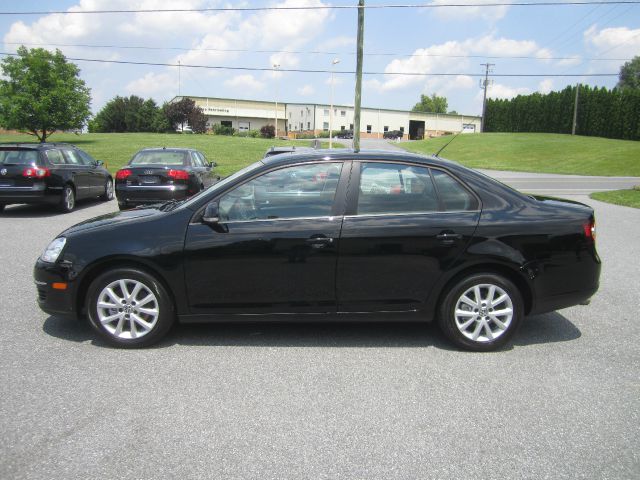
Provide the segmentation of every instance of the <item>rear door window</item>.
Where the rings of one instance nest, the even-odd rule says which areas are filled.
[[[357,209],[359,215],[431,212],[439,210],[438,198],[428,168],[401,164],[379,163],[362,163]]]
[[[434,180],[437,187],[438,193],[443,203],[444,208],[448,211],[456,211],[477,210],[479,205],[477,199],[457,180],[450,175],[440,170],[432,169]]]
[[[66,158],[68,163],[72,165],[85,165],[85,163],[81,157],[76,151],[72,150],[64,150],[64,154]]]
[[[61,151],[57,149],[49,149],[51,150],[47,150],[45,154],[46,154],[47,158],[52,164],[57,165],[64,165],[67,163]]]

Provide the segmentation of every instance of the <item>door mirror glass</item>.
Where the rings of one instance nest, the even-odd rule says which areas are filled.
[[[219,207],[217,202],[210,202],[206,207],[202,219],[204,223],[211,224],[215,224],[219,223]]]

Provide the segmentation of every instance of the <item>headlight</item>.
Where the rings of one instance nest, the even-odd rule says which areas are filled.
[[[52,263],[56,262],[66,243],[66,238],[62,237],[57,238],[50,243],[40,257],[42,261]]]

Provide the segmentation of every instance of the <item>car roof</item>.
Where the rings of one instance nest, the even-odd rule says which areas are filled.
[[[456,163],[433,155],[425,156],[407,152],[383,150],[360,150],[358,153],[351,149],[320,149],[307,152],[293,153],[286,155],[274,155],[261,160],[266,165],[282,165],[323,160],[378,160],[401,161],[446,166],[460,166]]]
[[[146,151],[170,151],[174,152],[179,151],[197,151],[197,150],[193,148],[183,147],[150,147],[139,150],[139,152]]]
[[[50,148],[62,146],[73,148],[77,148],[76,146],[70,143],[62,142],[46,142],[42,143],[30,142],[0,142],[0,148],[9,148],[13,147],[20,148],[26,148],[37,149]]]

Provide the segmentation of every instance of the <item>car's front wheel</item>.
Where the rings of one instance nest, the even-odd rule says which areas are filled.
[[[105,272],[93,281],[88,290],[88,314],[91,325],[108,343],[117,347],[132,348],[149,346],[159,341],[170,330],[175,318],[173,304],[165,288],[157,279],[144,271],[133,268],[119,268]]]
[[[440,307],[439,318],[440,327],[447,337],[460,347],[468,350],[479,351],[491,351],[502,347],[510,340],[522,321],[524,314],[522,297],[516,286],[508,279],[500,275],[487,273],[471,275],[458,281],[447,293]]]

